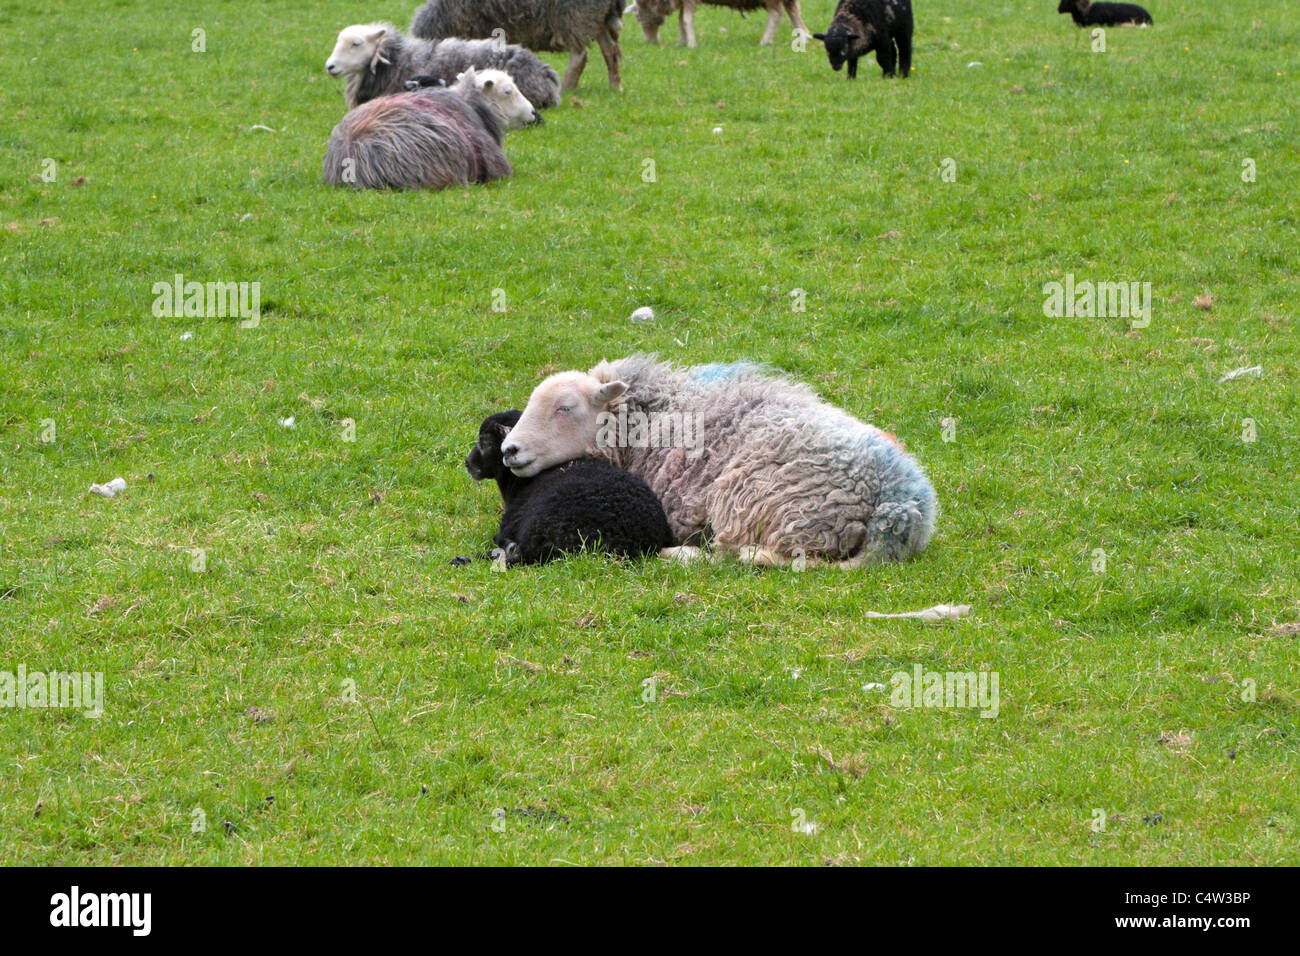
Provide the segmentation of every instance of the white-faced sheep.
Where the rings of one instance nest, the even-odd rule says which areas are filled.
[[[562,51],[570,54],[562,85],[565,91],[575,90],[587,61],[587,48],[593,41],[598,44],[605,61],[611,88],[621,90],[621,50],[618,43],[622,25],[622,0],[428,0],[416,13],[410,30],[414,36],[426,39],[439,39],[447,37],[484,38],[501,38],[536,51]]]
[[[500,146],[507,126],[522,125],[534,112],[504,72],[469,70],[451,88],[402,93],[370,100],[347,113],[333,131],[324,161],[324,180],[331,184],[380,189],[446,188],[450,186],[485,182],[511,175],[512,169]]]
[[[788,14],[794,28],[806,37],[810,35],[803,20],[798,0],[637,0],[632,8],[648,43],[659,43],[659,29],[670,14],[679,11],[679,42],[686,47],[696,47],[694,16],[697,6],[704,5],[726,7],[744,12],[765,8],[768,13],[768,20],[760,40],[760,45],[771,45],[774,41],[783,11]]]
[[[525,97],[537,109],[559,106],[560,100],[559,78],[556,71],[522,46],[487,40],[440,39],[436,41],[407,37],[389,23],[373,23],[346,27],[339,33],[335,48],[326,62],[326,70],[332,76],[345,78],[344,96],[349,109],[380,96],[403,92],[406,82],[420,76],[436,77],[449,86],[459,74],[470,68],[503,70],[511,76]]]
[[[491,415],[481,424],[478,440],[466,460],[466,471],[477,481],[493,479],[497,482],[505,508],[494,542],[503,550],[506,565],[543,563],[566,554],[590,549],[626,557],[641,557],[658,553],[672,543],[672,536],[662,506],[643,480],[602,460],[586,458],[556,464],[528,478],[515,476],[502,462],[501,445],[522,414],[515,410]],[[454,563],[466,563],[460,557]]]
[[[841,567],[858,567],[873,561],[902,560],[924,549],[932,536],[937,508],[935,491],[915,460],[888,434],[822,401],[809,389],[762,366],[745,363],[681,368],[640,355],[598,365],[589,372],[568,371],[549,377],[534,390],[522,416],[503,444],[503,461],[516,475],[527,476],[580,455],[598,456],[645,479],[665,507],[676,544],[692,546],[712,539],[713,546],[759,564],[778,565],[800,560],[837,562]],[[694,448],[663,436],[674,431],[680,436],[682,423],[693,420],[703,443]],[[614,421],[635,420],[643,429],[638,436],[614,427]]]

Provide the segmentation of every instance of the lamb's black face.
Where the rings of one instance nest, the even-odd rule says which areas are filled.
[[[475,480],[494,479],[507,472],[502,460],[501,446],[505,437],[518,421],[522,413],[516,409],[491,415],[482,423],[477,443],[468,456],[465,463],[467,472]]]
[[[826,34],[814,34],[814,38],[822,40],[832,69],[837,72],[842,68],[848,57],[852,42],[859,37],[855,34],[834,31]]]
[[[1072,13],[1075,9],[1076,5],[1075,0],[1060,0],[1057,13],[1061,14]]]

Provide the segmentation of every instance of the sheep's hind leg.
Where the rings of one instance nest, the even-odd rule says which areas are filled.
[[[679,563],[690,563],[700,559],[705,554],[700,547],[685,545],[660,549],[659,556],[663,559]]]
[[[622,56],[617,36],[609,31],[608,28],[603,27],[596,37],[607,67],[610,88],[622,92],[621,74],[620,67]]]
[[[768,20],[760,41],[761,46],[773,45],[775,37],[776,31],[779,25],[782,14],[782,7],[778,4],[777,6],[769,8],[768,15]]]
[[[587,61],[587,51],[584,49],[580,51],[570,51],[568,65],[565,71],[562,86],[563,91],[570,92],[576,90]]]
[[[789,16],[795,30],[806,37],[811,37],[811,31],[809,31],[802,17],[798,0],[784,0],[783,5],[786,12]]]
[[[899,73],[903,78],[907,78],[910,74],[911,69],[912,43],[910,36],[900,35],[896,39],[898,54],[898,69]]]
[[[696,36],[694,25],[695,2],[683,2],[679,17],[679,44],[692,49],[696,46]]]
[[[896,54],[893,40],[887,37],[882,44],[877,48],[877,57],[878,63],[882,69],[883,75],[887,77],[894,75],[896,68]]]

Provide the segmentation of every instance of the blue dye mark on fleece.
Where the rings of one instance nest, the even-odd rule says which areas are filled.
[[[692,369],[692,380],[702,384],[711,384],[742,376],[747,373],[761,370],[764,366],[751,362],[737,362],[733,363],[714,363],[698,366]]]

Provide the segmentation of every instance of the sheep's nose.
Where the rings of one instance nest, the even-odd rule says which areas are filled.
[[[501,451],[504,457],[513,457],[518,450],[518,444],[511,442],[507,442],[501,446]]]
[[[332,75],[336,75],[336,70],[337,68],[334,63],[330,60],[325,67],[327,72]]]

